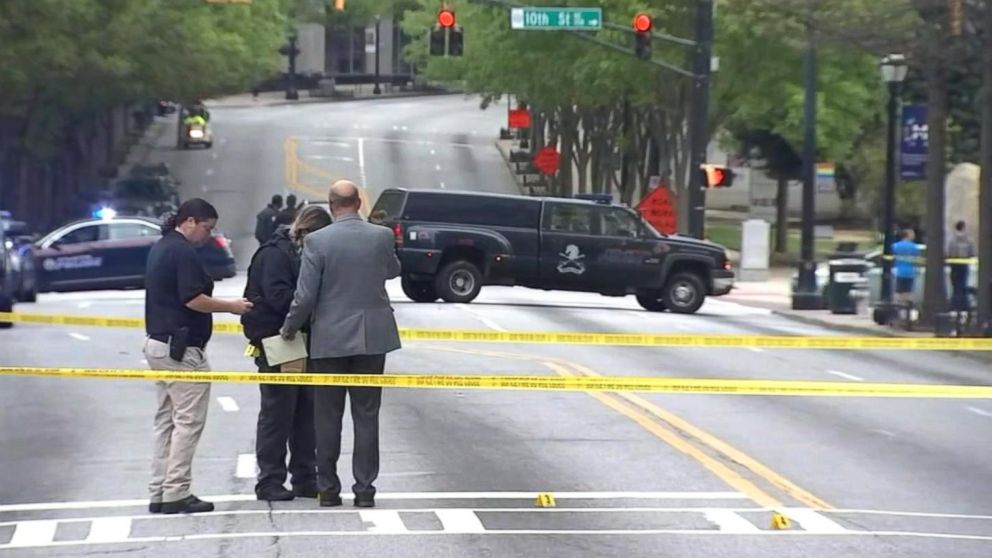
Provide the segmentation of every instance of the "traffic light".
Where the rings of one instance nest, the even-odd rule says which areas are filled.
[[[703,174],[704,182],[707,188],[719,188],[732,186],[734,178],[734,173],[730,168],[722,165],[704,164],[700,169]]]
[[[460,28],[452,27],[449,32],[449,37],[448,54],[451,56],[462,56],[463,52],[463,32]]]
[[[643,13],[639,13],[633,18],[632,26],[635,33],[635,54],[639,59],[647,60],[651,58],[651,30],[653,26],[652,18],[647,14]]]
[[[442,56],[445,54],[446,44],[445,37],[446,39],[446,29],[436,25],[430,32],[430,55],[435,56]]]
[[[445,8],[438,12],[436,20],[436,24],[431,31],[430,36],[430,55],[435,56],[461,56],[463,53],[463,32],[461,28],[457,27],[455,14],[452,10]]]

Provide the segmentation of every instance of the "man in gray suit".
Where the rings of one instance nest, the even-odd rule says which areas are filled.
[[[365,222],[359,215],[361,200],[357,185],[347,181],[338,181],[331,186],[329,200],[334,223],[305,237],[300,272],[295,296],[281,332],[284,338],[292,338],[309,319],[311,373],[383,374],[386,353],[400,348],[399,335],[385,287],[385,281],[400,275],[400,263],[395,253],[393,233],[390,229]],[[350,395],[354,434],[353,463],[355,506],[374,507],[374,484],[379,470],[378,417],[381,401],[381,387],[354,387],[318,386],[315,393],[315,413],[318,483],[320,506],[328,507],[341,505],[341,483],[335,469],[340,452],[342,423],[346,393]]]

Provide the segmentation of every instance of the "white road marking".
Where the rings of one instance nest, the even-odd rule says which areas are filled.
[[[833,375],[852,381],[863,381],[863,378],[850,374],[841,371],[833,370],[827,370],[826,373]]]
[[[239,454],[238,456],[236,470],[236,477],[246,479],[256,478],[256,456],[253,454]]]
[[[704,515],[706,519],[717,525],[720,531],[736,533],[752,533],[761,531],[756,526],[734,511],[730,510],[713,509],[704,511]]]
[[[331,140],[312,140],[308,143],[315,145],[323,145],[339,147],[346,148],[350,146],[350,144],[346,142]],[[357,128],[357,124],[355,127]]]
[[[798,522],[806,531],[822,534],[828,534],[848,533],[850,531],[834,521],[814,510],[803,508],[784,508],[777,511],[794,521]]]
[[[320,155],[311,155],[306,158],[317,160],[337,160],[345,162],[354,162],[354,158],[346,156]]]
[[[440,521],[442,525],[443,530],[450,533],[481,533],[485,532],[485,528],[475,512],[471,510],[443,509],[439,509],[434,512]]]
[[[219,158],[219,154],[215,152],[211,154],[211,158],[214,160],[216,160]]]
[[[398,131],[399,129],[400,128],[396,125],[393,125],[392,128],[394,131]]]
[[[8,547],[13,548],[39,546],[46,546],[52,544],[58,526],[58,522],[54,520],[34,520],[17,523],[12,537],[7,545],[0,545],[0,548]]]
[[[435,165],[435,170],[438,171],[442,170],[441,169],[441,166],[438,164]]]
[[[75,332],[71,332],[67,334],[73,338],[82,341],[89,341],[92,339],[91,338],[83,334],[82,334]]]
[[[78,308],[85,309],[85,308],[89,308],[92,304],[92,302],[88,301],[84,301],[86,302],[81,302],[78,304]]]
[[[359,168],[361,184],[362,188],[368,188],[365,167],[365,161],[364,146],[365,138],[358,138],[358,146]]]
[[[127,540],[131,533],[132,521],[130,517],[107,517],[93,520],[91,525],[89,534],[85,540],[89,543],[106,543],[123,542]]]
[[[361,510],[359,513],[362,521],[371,524],[367,531],[371,533],[382,534],[398,534],[408,532],[406,527],[399,515],[399,513],[393,510]]]
[[[408,127],[406,126],[402,126],[401,129],[403,131],[407,131],[408,129]]]
[[[225,412],[235,412],[239,410],[239,406],[233,398],[228,396],[220,396],[216,398],[219,403]]]
[[[466,304],[457,304],[458,308],[462,309],[480,321],[487,327],[496,331],[504,332],[509,331],[490,319],[482,315],[470,307]]]
[[[214,170],[212,168],[208,168],[206,171],[206,176],[211,176],[214,174]]]
[[[966,408],[973,413],[982,416],[992,418],[992,412],[987,411],[983,409],[971,406],[967,406]]]
[[[430,149],[430,154],[432,155],[436,155],[436,150],[434,149]]]
[[[756,347],[747,347],[747,350],[757,353],[763,353],[764,351],[764,349]]]
[[[738,492],[675,492],[653,491],[627,492],[618,491],[602,492],[562,492],[552,491],[558,500],[599,500],[606,499],[657,500],[746,500],[747,496]],[[540,492],[505,491],[507,492],[412,492],[378,493],[375,499],[384,501],[389,500],[403,501],[412,500],[534,500]],[[125,499],[121,500],[98,500],[69,502],[29,503],[0,505],[0,513],[32,511],[73,510],[86,509],[136,507],[148,506],[148,499]],[[201,496],[205,500],[217,503],[252,501],[256,499],[254,494]],[[346,499],[353,496],[342,493],[342,498]],[[254,460],[254,454],[244,454],[250,456]]]
[[[439,183],[439,185],[441,189],[445,189],[445,184],[443,181]]]

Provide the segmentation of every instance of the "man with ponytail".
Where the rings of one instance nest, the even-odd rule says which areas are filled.
[[[195,198],[182,203],[176,214],[168,215],[163,222],[163,237],[150,249],[145,278],[146,293],[145,316],[147,336],[144,347],[144,354],[151,370],[194,371],[210,370],[205,351],[212,332],[212,313],[223,312],[242,315],[253,306],[245,299],[222,300],[212,297],[213,283],[197,254],[196,246],[210,239],[218,218],[217,210],[204,199]],[[154,420],[155,443],[150,486],[149,512],[166,514],[208,512],[214,509],[213,504],[199,499],[191,493],[192,462],[206,419],[210,398],[210,384],[204,382],[160,381],[155,383],[158,405]]]

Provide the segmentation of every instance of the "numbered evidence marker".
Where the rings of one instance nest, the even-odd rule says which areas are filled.
[[[791,529],[791,520],[785,515],[777,512],[772,514],[771,528],[778,530],[786,530]]]
[[[556,507],[556,501],[554,495],[551,493],[539,493],[536,499],[536,506],[542,508],[551,508]]]

